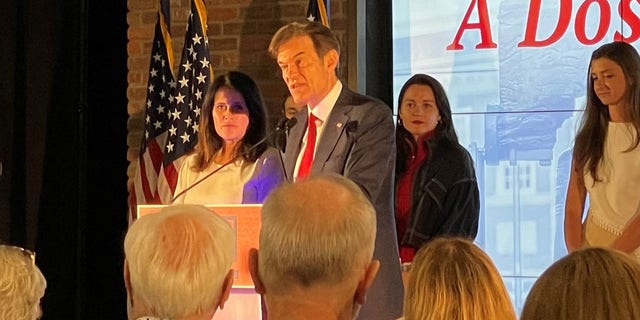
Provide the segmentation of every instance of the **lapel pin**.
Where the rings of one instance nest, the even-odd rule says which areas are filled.
[[[341,128],[343,124],[340,122],[339,121],[336,125],[337,128]]]

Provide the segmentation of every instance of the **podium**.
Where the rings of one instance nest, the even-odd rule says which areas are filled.
[[[234,272],[234,281],[229,300],[226,302],[223,310],[218,310],[214,316],[214,320],[223,319],[237,319],[258,320],[262,318],[260,295],[255,292],[253,283],[250,275],[248,261],[249,249],[254,248],[258,248],[259,242],[259,234],[261,226],[260,212],[262,205],[258,204],[242,205],[206,205],[204,206],[219,215],[229,222],[234,233],[235,243],[235,257],[231,267]],[[158,212],[167,205],[138,205],[136,218]]]

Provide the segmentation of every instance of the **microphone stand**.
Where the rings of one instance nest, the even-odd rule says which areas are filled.
[[[290,129],[296,125],[297,121],[296,117],[293,117],[287,120],[285,118],[280,120],[279,123],[283,122],[285,120],[281,127],[276,128],[274,134],[278,133],[285,134],[284,139],[280,139],[276,136],[275,142],[275,146],[278,151],[278,154],[282,170],[284,175],[285,181],[290,181],[285,168],[283,157],[283,153],[285,152],[286,140],[286,135],[289,129]]]
[[[223,164],[202,178],[183,190],[175,196],[173,198],[171,201],[172,205],[176,200],[176,199],[183,195],[190,190],[214,174],[218,172],[227,166],[236,161],[238,157],[236,157],[232,159]]]
[[[243,153],[246,154],[260,145],[264,143],[271,137],[279,133],[285,132],[295,125],[297,121],[296,118],[287,119],[283,117],[278,123],[274,130],[271,134],[267,135]],[[186,188],[172,198],[171,203],[174,203],[179,197],[183,195],[187,192],[227,166],[235,162],[240,157],[238,156],[228,161],[208,174]],[[282,154],[278,149],[278,153],[285,177],[288,181],[284,168],[284,164]]]

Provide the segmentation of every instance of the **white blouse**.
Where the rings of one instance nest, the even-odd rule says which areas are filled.
[[[243,201],[243,190],[245,185],[251,178],[256,167],[256,163],[247,163],[243,160],[239,160],[226,166],[210,176],[175,200],[174,203],[207,204],[241,204]],[[180,169],[175,194],[177,195],[185,189],[204,178],[213,171],[221,167],[221,164],[214,163],[209,167],[203,171],[197,172],[191,169],[195,160],[195,153],[185,159]]]
[[[598,176],[601,180],[594,183],[594,179],[586,169],[584,177],[585,185],[589,195],[589,213],[597,225],[616,235],[620,235],[628,222],[633,218],[639,206],[640,200],[640,158],[640,146],[630,151],[625,152],[632,144],[633,140],[637,134],[632,124],[628,123],[622,123],[610,122],[605,140],[603,157],[598,168]]]

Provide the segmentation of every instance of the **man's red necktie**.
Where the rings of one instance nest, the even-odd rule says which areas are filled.
[[[316,125],[316,121],[318,118],[311,113],[308,120],[307,127],[307,140],[304,152],[300,164],[297,177],[299,178],[303,178],[309,175],[313,161],[315,148],[317,128]]]

